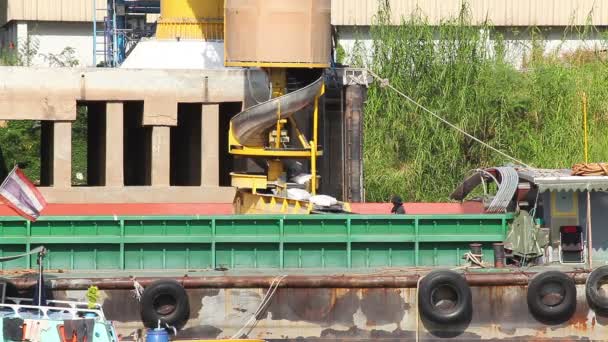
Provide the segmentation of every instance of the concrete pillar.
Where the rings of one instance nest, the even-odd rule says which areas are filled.
[[[215,104],[205,104],[202,109],[201,132],[201,151],[202,155],[201,162],[201,186],[219,186],[219,105]]]
[[[124,107],[122,102],[108,102],[106,106],[106,145],[105,178],[105,185],[110,187],[115,186],[119,187],[124,185],[123,147],[124,142],[123,129],[124,122],[123,117],[124,113],[123,108]]]
[[[170,186],[170,127],[166,126],[153,126],[152,131],[152,153],[151,172],[152,186]]]
[[[65,122],[55,121],[53,129],[53,186],[56,188],[67,188],[71,187],[71,146],[72,126],[71,122]]]
[[[30,40],[28,29],[28,21],[20,21],[15,24],[15,43],[21,56],[23,63],[27,66],[31,66],[34,62],[37,53],[34,44],[36,43],[32,40]]]
[[[362,131],[363,127],[363,112],[364,90],[363,86],[359,85],[350,85],[346,87],[345,95],[346,99],[344,114],[345,120],[345,153],[346,169],[344,182],[346,189],[346,195],[344,200],[350,202],[361,202],[364,200],[363,195],[363,135]]]
[[[28,22],[26,21],[20,21],[15,24],[15,35],[17,42],[14,43],[25,43],[28,39]]]

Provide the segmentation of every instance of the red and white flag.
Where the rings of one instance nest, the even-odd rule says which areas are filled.
[[[47,204],[41,193],[16,165],[0,186],[0,198],[21,216],[31,221],[37,220],[41,212]]]

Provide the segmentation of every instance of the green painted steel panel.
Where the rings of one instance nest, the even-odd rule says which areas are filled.
[[[415,247],[413,243],[354,243],[352,246],[352,268],[391,267],[415,266]]]
[[[211,244],[193,244],[189,243],[177,244],[159,244],[155,243],[147,244],[135,243],[137,244],[129,244],[125,246],[125,269],[206,269],[212,267],[211,258]]]
[[[222,267],[232,269],[261,268],[279,268],[279,245],[270,243],[221,243],[216,245],[216,263],[217,267]]]
[[[119,246],[111,244],[79,245],[80,244],[43,244],[47,250],[47,255],[44,260],[45,268],[50,269],[77,270],[91,270],[114,269],[119,269],[120,253]],[[36,256],[32,255],[30,261],[31,265],[36,265]],[[33,249],[39,245],[32,245]]]
[[[24,221],[0,221],[0,236],[4,237],[8,237],[12,236],[16,237],[25,236],[27,235],[27,230],[28,222]]]
[[[322,216],[315,220],[315,216],[307,216],[305,217],[295,218],[287,217],[284,221],[284,233],[286,237],[296,238],[305,241],[308,239],[315,238],[320,236],[337,238],[338,237],[346,238],[348,233],[347,230],[347,221],[343,218],[334,218],[330,216]]]
[[[334,243],[294,243],[285,245],[284,258],[284,264],[285,268],[345,268],[347,265],[347,248],[346,244]]]
[[[419,258],[420,261],[419,266],[457,266],[464,265],[465,261],[463,258],[464,254],[469,251],[469,243],[439,242],[434,243],[420,243]],[[483,259],[493,264],[494,255],[491,243],[482,244]]]
[[[104,220],[94,221],[68,220],[63,221],[38,221],[31,224],[31,236],[90,236],[109,235],[120,236],[120,221],[108,221]]]
[[[464,264],[463,256],[470,242],[483,243],[485,261],[491,261],[493,257],[491,242],[503,241],[507,232],[507,225],[514,217],[510,214],[498,215],[335,215],[249,216],[99,217],[43,217],[33,224],[16,217],[0,217],[0,256],[19,254],[43,243],[49,252],[45,262],[47,268],[68,270],[141,269],[207,269],[221,267],[241,269],[288,268],[366,268],[412,266],[455,266]],[[35,265],[35,258],[0,264],[3,269],[23,268]]]
[[[0,256],[4,257],[22,254],[26,252],[26,245],[0,245]],[[19,259],[13,260],[8,262],[0,263],[0,267],[4,270],[9,269],[14,269],[27,268],[27,261],[24,257]]]

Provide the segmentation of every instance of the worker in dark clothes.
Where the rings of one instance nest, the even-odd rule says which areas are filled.
[[[406,214],[401,197],[396,195],[392,197],[391,202],[393,204],[393,208],[391,209],[391,213],[394,214]]]

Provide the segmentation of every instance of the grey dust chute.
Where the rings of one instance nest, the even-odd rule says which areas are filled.
[[[242,146],[255,147],[263,147],[268,140],[267,134],[267,130],[276,125],[277,115],[280,111],[280,119],[287,119],[296,112],[310,105],[312,105],[323,84],[323,76],[319,79],[307,86],[295,91],[248,108],[233,117],[231,121],[234,136]]]
[[[316,194],[321,180],[318,174],[317,159],[323,155],[319,141],[319,100],[325,93],[324,77],[320,77],[305,87],[274,98],[246,109],[233,117],[230,122],[229,145],[229,152],[238,157],[251,159],[264,168],[265,174],[251,170],[231,173],[231,184],[238,189],[233,203],[235,212],[240,214],[263,213],[280,213],[305,214],[321,212],[348,212],[350,208],[330,196]],[[312,114],[306,117],[310,130],[308,137],[299,128],[300,123],[292,117],[295,113],[312,106]]]

